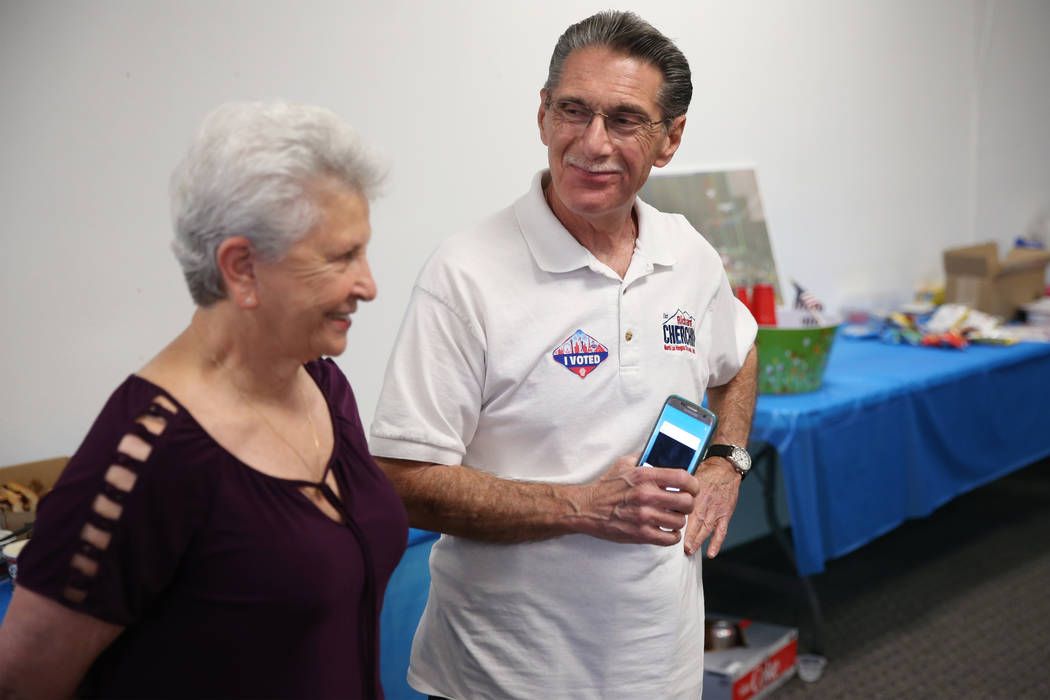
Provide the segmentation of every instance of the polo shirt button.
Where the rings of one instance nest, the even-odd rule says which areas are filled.
[[[632,331],[628,330],[625,334],[625,340],[629,342],[632,338],[633,336]]]

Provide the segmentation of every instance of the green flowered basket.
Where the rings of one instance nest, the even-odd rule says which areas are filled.
[[[838,325],[837,319],[825,319],[825,325],[802,325],[809,313],[790,309],[777,309],[778,326],[760,326],[757,335],[759,386],[759,394],[790,394],[810,392],[820,388],[830,352]]]

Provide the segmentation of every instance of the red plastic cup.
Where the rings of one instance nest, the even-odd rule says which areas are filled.
[[[737,299],[738,299],[751,311],[751,301],[749,297],[749,291],[746,286],[740,285],[735,288],[734,293]]]
[[[752,293],[752,300],[751,310],[758,324],[763,325],[776,326],[775,300],[775,296],[773,288],[771,284],[760,283],[753,286]]]

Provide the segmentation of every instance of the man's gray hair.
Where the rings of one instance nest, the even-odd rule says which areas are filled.
[[[691,74],[687,60],[673,42],[647,22],[632,12],[602,11],[571,26],[558,39],[550,63],[548,77],[544,87],[549,97],[560,82],[565,61],[572,51],[589,47],[604,47],[650,63],[660,70],[664,79],[658,99],[662,120],[669,120],[686,113],[692,96]]]
[[[221,106],[207,116],[183,159],[173,172],[170,184],[171,207],[175,236],[172,245],[195,303],[203,308],[227,296],[216,256],[220,244],[229,237],[244,236],[265,261],[281,260],[291,246],[306,236],[322,214],[312,190],[321,178],[332,178],[369,199],[373,198],[385,171],[364,147],[355,131],[334,113],[321,107],[300,104],[231,102]]]

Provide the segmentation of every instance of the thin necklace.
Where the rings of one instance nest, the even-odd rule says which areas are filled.
[[[250,401],[233,380],[232,374],[227,379],[235,390],[242,402],[260,418],[273,435],[285,443],[304,465],[308,476],[312,476],[315,468],[303,455],[282,433],[278,431],[261,411]],[[311,431],[314,445],[314,459],[315,463],[319,462],[321,452],[319,436],[312,418],[310,408],[300,383],[296,379],[296,389],[304,408]],[[221,369],[221,365],[214,354],[209,353],[196,327],[191,324],[191,328],[203,353],[216,369]],[[323,471],[318,484],[324,479]]]
[[[266,417],[241,391],[230,377],[230,382],[244,403],[260,417],[272,433],[286,444],[299,458],[306,468],[308,477],[312,475],[315,469],[305,457],[297,450],[295,446],[280,433],[274,427]],[[314,447],[314,459],[316,465],[320,460],[320,444],[318,434],[310,413],[309,406],[301,386],[297,383],[297,392],[305,409],[306,416],[311,429]],[[324,475],[322,471],[321,478],[317,482],[323,481]]]

